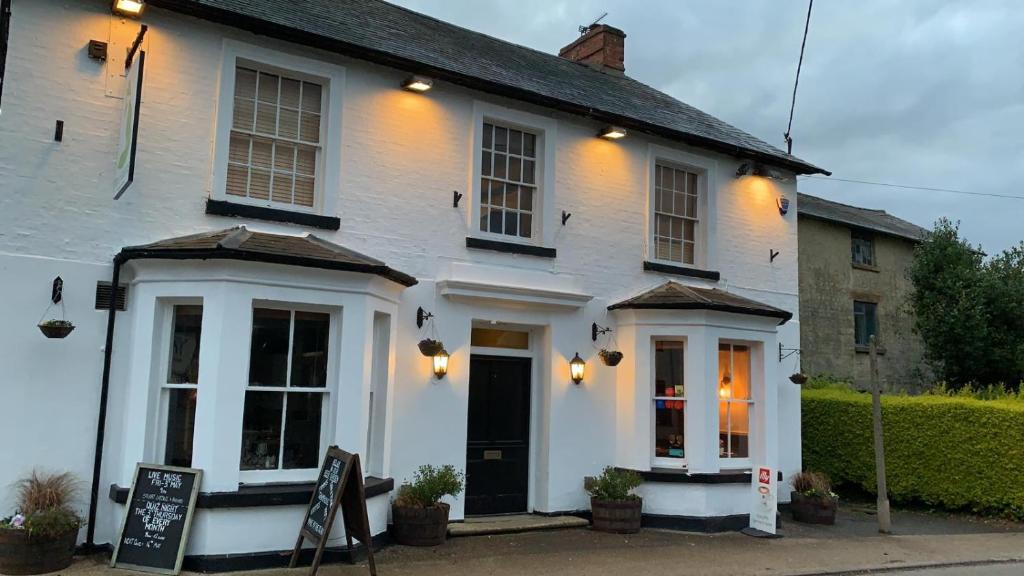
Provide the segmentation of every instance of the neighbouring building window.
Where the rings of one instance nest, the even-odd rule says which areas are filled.
[[[722,459],[745,459],[750,457],[750,416],[753,403],[751,395],[751,354],[749,346],[729,343],[719,343],[718,385],[719,407],[719,454]]]
[[[854,301],[854,327],[855,345],[858,347],[868,347],[870,343],[870,336],[878,334],[877,304],[872,302]]]
[[[654,214],[652,226],[653,235],[654,259],[681,264],[695,264],[697,251],[697,228],[699,224],[699,207],[698,174],[659,163],[655,167],[655,173],[653,194]]]
[[[241,470],[311,469],[317,467],[321,451],[322,426],[327,406],[327,368],[329,353],[330,314],[314,312],[260,308],[253,310],[253,322],[248,383],[245,396],[242,437]]]
[[[480,208],[479,231],[527,239],[534,237],[537,194],[537,136],[529,132],[484,121],[482,134]]]
[[[166,407],[165,418],[164,465],[191,467],[192,462],[193,442],[198,388],[200,348],[203,309],[202,305],[174,305],[172,309],[170,346],[166,376],[163,386],[163,402]]]
[[[873,237],[867,233],[854,230],[851,234],[852,263],[867,266],[875,266]]]
[[[235,71],[235,89],[227,168],[226,195],[245,198],[267,206],[314,207],[318,176],[317,169],[321,146],[321,120],[323,113],[322,88],[319,84],[239,65]]]
[[[685,411],[686,405],[684,379],[684,342],[672,340],[657,340],[654,344],[654,389],[653,393],[654,425],[654,458],[667,458],[682,463],[685,458]]]

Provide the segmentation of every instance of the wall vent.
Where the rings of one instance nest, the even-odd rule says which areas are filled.
[[[110,282],[100,281],[96,284],[95,301],[95,309],[100,310],[109,310],[112,293],[112,285]],[[126,310],[127,284],[120,284],[118,287],[114,296],[114,300],[117,310],[122,311]]]

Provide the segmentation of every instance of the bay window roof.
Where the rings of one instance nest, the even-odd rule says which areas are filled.
[[[684,285],[670,281],[633,297],[608,306],[608,310],[629,309],[696,310],[707,310],[776,318],[780,320],[781,325],[792,318],[791,312],[715,288],[702,288]]]
[[[242,226],[232,228],[167,239],[147,244],[123,248],[116,258],[122,262],[135,259],[175,259],[179,260],[208,259],[239,260],[373,274],[386,278],[407,287],[418,283],[414,277],[391,268],[381,261],[322,239],[312,234],[294,236],[251,231]]]

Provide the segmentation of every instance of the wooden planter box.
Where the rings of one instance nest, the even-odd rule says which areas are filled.
[[[617,501],[604,501],[591,497],[592,526],[595,530],[614,533],[635,533],[640,530],[642,517],[642,498],[637,498],[633,500]]]
[[[8,575],[18,575],[41,574],[65,569],[71,564],[77,540],[78,528],[53,538],[32,537],[27,529],[1,528],[0,533],[0,573]]]
[[[791,510],[794,521],[813,524],[834,525],[838,503],[838,498],[812,496],[806,496],[797,492],[791,492]]]
[[[445,503],[439,503],[435,506],[425,508],[392,506],[392,513],[393,524],[391,533],[398,544],[413,546],[435,546],[445,543],[447,534],[449,511],[449,505]]]

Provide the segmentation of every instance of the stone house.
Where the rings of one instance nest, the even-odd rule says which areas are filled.
[[[99,546],[116,541],[128,486],[137,462],[196,467],[204,472],[185,565],[194,568],[271,565],[290,549],[326,448],[333,444],[363,457],[372,533],[386,535],[393,489],[423,464],[451,464],[468,474],[466,492],[452,501],[452,519],[503,512],[580,513],[590,506],[582,479],[612,465],[640,470],[648,525],[706,530],[742,528],[751,507],[751,468],[766,465],[787,477],[801,469],[799,388],[788,380],[775,350],[799,343],[796,212],[779,213],[783,199],[796,200],[796,175],[827,172],[627,76],[624,66],[625,33],[603,24],[569,36],[562,57],[515,45],[376,0],[145,0],[6,0],[0,136],[0,319],[4,406],[0,437],[20,439],[0,452],[0,487],[37,467],[69,469],[89,484],[82,540]],[[41,314],[72,321],[76,329],[64,339],[46,339],[37,327]],[[448,355],[423,356],[417,343],[428,337],[441,341]],[[616,367],[601,362],[602,347],[625,355]],[[56,277],[63,279],[63,301],[50,306]],[[115,10],[121,3],[144,8],[136,17]],[[0,489],[0,510],[13,507],[10,491]],[[344,531],[336,527],[328,546],[344,546]]]
[[[860,387],[869,386],[868,338],[874,334],[880,347],[879,376],[889,389],[915,391],[930,382],[930,372],[923,361],[923,343],[914,330],[914,317],[908,301],[912,288],[908,275],[916,245],[928,230],[879,210],[851,206],[800,193],[798,197],[801,348],[801,367],[806,374],[829,376],[849,381]]]

